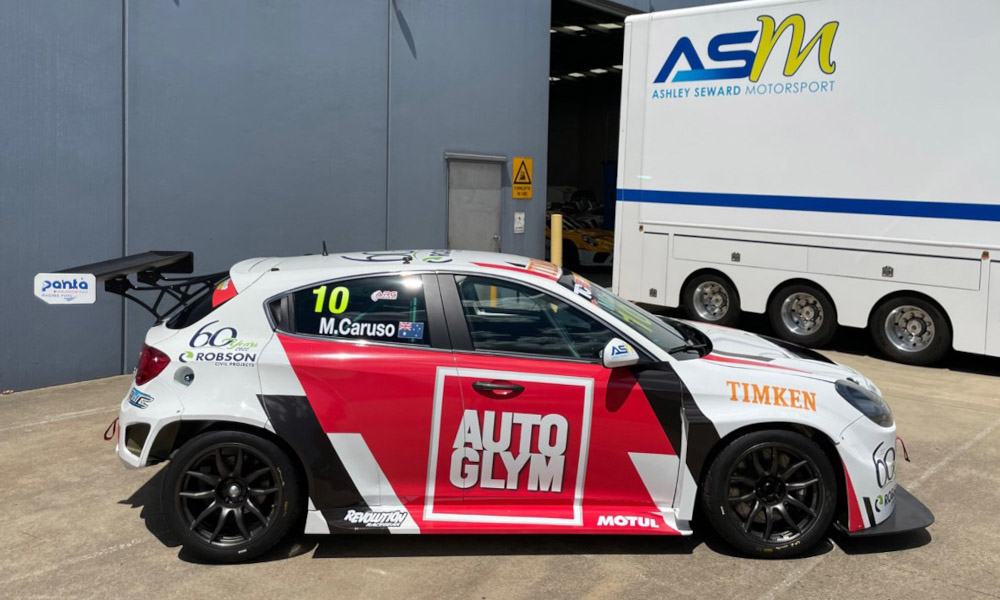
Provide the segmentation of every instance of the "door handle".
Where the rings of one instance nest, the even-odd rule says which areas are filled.
[[[524,390],[524,386],[504,381],[477,381],[472,384],[473,389],[483,394],[493,398],[510,398],[520,394]]]

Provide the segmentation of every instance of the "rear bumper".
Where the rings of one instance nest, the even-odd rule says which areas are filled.
[[[895,505],[893,511],[888,518],[873,527],[852,532],[846,531],[846,528],[839,527],[845,534],[853,538],[869,537],[898,534],[925,528],[934,523],[934,517],[931,511],[921,502],[901,486],[897,485],[895,489]]]

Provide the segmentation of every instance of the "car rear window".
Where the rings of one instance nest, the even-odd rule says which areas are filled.
[[[237,295],[236,288],[228,277],[221,281],[209,292],[204,292],[193,299],[177,314],[166,322],[166,327],[172,329],[182,329],[200,320]]]
[[[422,280],[419,276],[393,275],[328,282],[297,291],[290,295],[291,333],[332,338],[416,345],[431,345],[431,338]]]

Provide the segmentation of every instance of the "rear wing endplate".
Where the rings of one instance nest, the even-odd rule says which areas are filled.
[[[194,257],[191,251],[150,251],[75,267],[52,273],[40,273],[35,276],[35,295],[49,304],[80,304],[93,303],[96,299],[96,284],[103,281],[105,290],[131,300],[152,314],[158,321],[162,321],[194,298],[210,290],[220,281],[226,277],[227,272],[191,277],[169,278],[164,274],[188,274],[194,271]],[[146,303],[131,292],[157,291],[156,299],[151,303]],[[135,273],[135,282],[128,278]],[[171,297],[176,303],[168,302]]]

